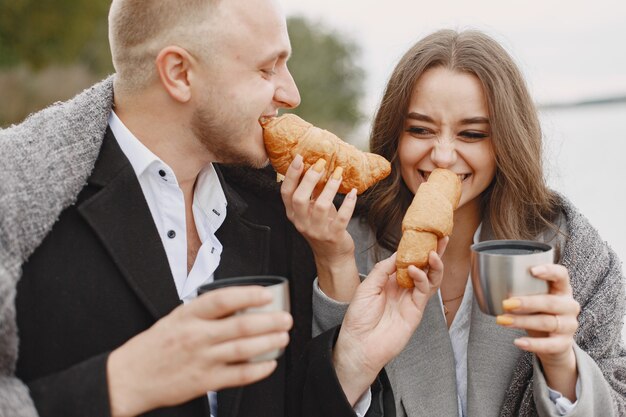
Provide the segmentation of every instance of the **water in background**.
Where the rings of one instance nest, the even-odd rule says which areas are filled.
[[[601,235],[617,253],[622,262],[626,261],[626,131],[626,103],[622,103],[547,110],[542,110],[541,116],[546,148],[546,166],[548,173],[548,182],[552,188],[562,193],[569,198],[597,229]],[[622,332],[622,337],[626,341],[626,326]]]

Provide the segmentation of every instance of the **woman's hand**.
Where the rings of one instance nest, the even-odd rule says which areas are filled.
[[[281,189],[281,194],[288,218],[305,238],[311,247],[315,257],[320,287],[325,294],[338,301],[349,301],[359,283],[358,272],[354,256],[354,241],[346,229],[356,204],[356,189],[352,190],[346,197],[338,210],[334,207],[333,200],[342,181],[342,167],[337,167],[321,191],[318,184],[324,174],[325,160],[320,159],[302,175],[303,167],[302,156],[296,155],[286,173]]]
[[[542,364],[548,385],[573,401],[576,399],[575,390],[577,375],[576,359],[573,348],[574,342],[574,334],[578,327],[578,315],[580,311],[580,305],[574,300],[568,272],[564,266],[556,264],[548,264],[531,268],[531,273],[537,278],[548,281],[549,287],[549,293],[544,295],[522,296],[508,299],[503,302],[503,307],[508,314],[497,316],[497,323],[509,327],[525,329],[529,336],[516,339],[514,343],[521,349],[535,353]]]
[[[429,256],[431,263],[429,274],[411,265],[408,269],[409,276],[413,279],[415,287],[411,289],[402,288],[397,284],[395,276],[396,266],[396,254],[378,263],[358,288],[346,313],[333,353],[333,360],[339,381],[349,402],[353,405],[370,385],[384,366],[402,351],[420,323],[427,303],[433,293],[432,288],[440,285],[443,275],[443,262],[433,250]]]

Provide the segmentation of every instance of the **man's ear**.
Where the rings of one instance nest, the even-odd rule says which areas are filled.
[[[167,46],[161,50],[157,57],[155,62],[159,78],[163,88],[167,91],[171,98],[179,102],[184,103],[190,100],[191,96],[191,88],[190,83],[191,75],[190,73],[194,59],[185,49],[177,46]]]

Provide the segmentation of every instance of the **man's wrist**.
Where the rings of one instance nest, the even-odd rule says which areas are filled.
[[[107,360],[107,379],[109,394],[109,400],[111,413],[111,417],[126,417],[135,416],[145,411],[149,411],[149,407],[142,405],[142,396],[135,392],[136,385],[132,381],[132,372],[124,372],[130,368],[124,365],[123,358],[122,346],[110,354]]]
[[[376,371],[370,368],[360,357],[358,350],[350,347],[356,345],[345,340],[340,332],[340,334],[333,350],[333,363],[337,377],[344,393],[349,403],[353,407],[359,399],[372,384],[380,370]]]

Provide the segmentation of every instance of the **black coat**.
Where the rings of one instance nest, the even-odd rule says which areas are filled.
[[[165,252],[133,169],[108,129],[95,168],[75,204],[64,210],[52,230],[24,265],[22,277],[17,287],[16,306],[20,344],[16,375],[27,383],[41,417],[97,417],[110,415],[106,377],[106,363],[109,353],[137,334],[145,330],[180,304]],[[288,221],[276,185],[263,178],[268,170],[251,172],[217,167],[228,203],[227,217],[216,235],[224,247],[215,279],[241,275],[274,274],[289,277],[294,327],[290,334],[291,340],[274,373],[263,381],[241,388],[223,390],[218,393],[219,417],[354,416],[339,386],[331,364],[331,351],[336,329],[319,337],[311,345],[311,288],[316,269],[309,247]],[[145,415],[151,416],[209,416],[206,395],[176,407],[156,410]]]

